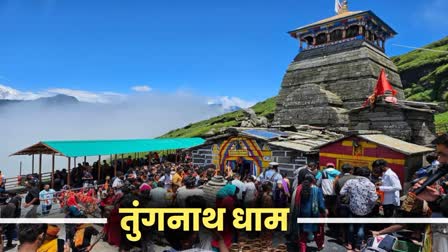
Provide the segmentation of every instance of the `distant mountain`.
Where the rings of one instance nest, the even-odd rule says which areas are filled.
[[[19,104],[38,104],[48,106],[58,106],[63,105],[76,104],[80,103],[75,97],[69,96],[67,95],[60,94],[50,97],[44,97],[33,100],[28,100],[6,99],[0,99],[0,108],[6,106],[6,105]],[[1,89],[0,89],[0,93],[3,90]],[[0,95],[1,98],[1,93]]]
[[[34,101],[43,103],[49,105],[71,104],[73,104],[79,103],[79,102],[76,97],[60,94],[57,95],[52,97],[46,97],[40,98]]]

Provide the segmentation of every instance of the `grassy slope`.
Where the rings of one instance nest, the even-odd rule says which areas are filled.
[[[408,100],[421,101],[447,101],[448,95],[447,89],[448,87],[448,37],[447,37],[425,46],[426,49],[436,50],[438,51],[419,50],[415,50],[405,54],[391,58],[397,66],[405,89],[405,93]]]
[[[187,125],[186,127],[174,130],[169,132],[162,136],[167,138],[178,137],[185,137],[204,136],[208,132],[212,130],[218,131],[222,128],[227,127],[234,127],[240,125],[238,120],[243,118],[243,111],[235,111],[218,116],[210,119],[195,123]],[[274,98],[270,98],[253,106],[252,109],[259,115],[265,116],[272,120],[275,108],[275,96]]]

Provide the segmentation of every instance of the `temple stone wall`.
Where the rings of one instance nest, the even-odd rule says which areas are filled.
[[[389,81],[398,92],[398,98],[403,99],[404,95],[400,78],[395,65],[385,54],[368,43],[360,39],[348,42],[300,52],[289,66],[283,79],[281,88],[277,100],[277,108],[273,124],[287,125],[285,124],[300,125],[306,124],[315,125],[328,125],[332,121],[339,125],[339,120],[345,120],[348,125],[348,117],[342,116],[348,110],[361,106],[368,96],[372,94],[381,68],[386,69]],[[306,94],[301,92],[305,85],[315,84],[320,87],[321,98],[316,98],[318,105],[323,105],[323,100],[327,99],[329,106],[323,106],[331,109],[322,109],[314,103],[306,104],[300,102],[306,98]],[[328,115],[337,114],[336,121]],[[296,106],[290,101],[296,97]],[[337,99],[341,104],[332,102]],[[315,105],[315,109],[309,108]]]
[[[199,165],[197,166],[201,167],[212,164],[213,156],[212,146],[210,145],[206,145],[208,146],[202,146],[196,149],[194,149],[191,151],[192,161],[194,165]]]

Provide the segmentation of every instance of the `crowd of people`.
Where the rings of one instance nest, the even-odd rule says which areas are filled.
[[[412,197],[412,192],[422,186],[423,180],[448,164],[448,134],[436,138],[437,152],[427,156],[428,165],[416,171],[408,186],[404,188],[403,183],[385,160],[379,159],[373,162],[371,167],[355,167],[350,164],[343,164],[339,171],[332,162],[322,167],[318,163],[311,162],[294,172],[294,176],[290,177],[278,171],[278,163],[272,162],[269,167],[257,176],[246,174],[242,175],[230,167],[221,170],[211,165],[207,167],[193,166],[187,155],[182,163],[169,162],[158,158],[149,163],[142,160],[119,160],[124,163],[113,177],[113,170],[104,171],[104,181],[96,185],[94,170],[86,163],[72,170],[72,180],[75,188],[79,182],[85,188],[75,194],[64,183],[65,176],[60,176],[62,193],[57,193],[46,184],[41,192],[37,188],[34,178],[27,178],[28,193],[25,198],[24,208],[31,207],[26,217],[34,217],[40,204],[43,215],[47,215],[51,209],[51,205],[57,201],[64,207],[67,218],[84,216],[94,213],[98,207],[98,214],[108,220],[101,233],[101,238],[120,251],[130,251],[137,248],[143,251],[153,251],[155,244],[172,247],[169,251],[181,251],[194,248],[209,251],[229,251],[230,247],[242,237],[257,238],[273,241],[275,230],[264,230],[260,232],[241,232],[233,228],[231,212],[234,208],[270,207],[290,208],[289,227],[286,237],[291,244],[296,244],[299,251],[306,251],[310,243],[314,241],[319,251],[325,249],[325,235],[335,238],[349,251],[358,251],[371,245],[372,237],[381,236],[386,241],[385,235],[391,234],[425,249],[429,243],[430,248],[422,251],[448,251],[448,237],[446,225],[420,225],[353,224],[297,224],[294,220],[301,217],[338,217],[345,218],[368,217],[435,217],[448,216],[447,184],[443,178],[427,188],[421,193]],[[126,237],[126,232],[122,230],[120,223],[123,216],[119,214],[119,208],[132,208],[133,200],[138,200],[141,207],[148,208],[169,207],[192,208],[227,208],[224,230],[219,232],[203,228],[198,232],[166,229],[164,233],[141,225],[142,239],[137,242],[130,242]],[[52,246],[59,246],[59,250],[88,251],[92,249],[91,237],[99,232],[91,225],[84,225],[66,225],[66,244],[58,240],[56,229],[48,226],[46,238],[42,241],[40,246],[51,246],[44,241],[51,238]],[[408,235],[401,237],[396,233],[401,230],[407,230]],[[409,207],[409,197],[415,202]],[[80,200],[84,197],[92,201]],[[79,231],[83,238],[79,239]]]

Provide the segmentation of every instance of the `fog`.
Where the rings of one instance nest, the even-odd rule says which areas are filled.
[[[52,105],[34,102],[0,106],[0,137],[1,141],[0,154],[0,169],[6,177],[18,176],[21,160],[23,165],[22,174],[31,173],[31,156],[15,156],[9,157],[10,154],[43,140],[68,140],[103,139],[153,138],[161,135],[173,129],[223,113],[223,109],[216,106],[208,106],[206,97],[198,97],[186,94],[152,94],[131,95],[116,103],[105,104],[91,103]],[[51,171],[51,156],[43,156],[43,172]],[[56,157],[56,169],[67,168],[67,158]],[[35,156],[35,171],[38,171],[38,156]],[[89,160],[98,159],[93,157]]]

